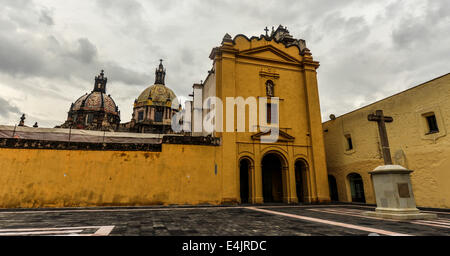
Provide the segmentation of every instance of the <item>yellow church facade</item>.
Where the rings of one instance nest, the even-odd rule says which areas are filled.
[[[320,111],[316,70],[319,66],[302,40],[295,39],[281,26],[270,34],[249,38],[243,35],[225,36],[220,46],[213,49],[210,56],[213,66],[204,83],[193,87],[200,87],[202,101],[212,95],[223,101],[224,117],[235,111],[233,125],[225,117],[221,124],[228,129],[209,131],[194,131],[190,134],[137,134],[114,132],[79,131],[77,135],[91,138],[89,142],[63,140],[68,136],[74,138],[77,132],[66,129],[55,129],[20,127],[0,127],[0,160],[2,172],[0,176],[0,207],[64,207],[87,206],[198,204],[223,204],[279,202],[290,203],[305,202],[309,203],[330,201],[322,124]],[[268,98],[267,105],[258,105],[257,112],[266,111],[264,115],[256,115],[270,123],[274,118],[266,108],[277,109],[278,138],[270,143],[260,140],[265,134],[260,126],[252,127],[250,106],[246,107],[245,117],[246,131],[239,131],[237,109],[230,105],[226,98],[254,98],[258,101],[263,98]],[[193,112],[200,110],[202,119],[209,111],[202,106],[193,106]],[[41,133],[37,138],[26,137],[30,133]],[[56,139],[39,139],[48,136]]]
[[[331,199],[347,202],[356,202],[375,203],[374,190],[369,172],[383,164],[381,144],[376,122],[368,122],[368,115],[373,113],[377,110],[383,110],[384,115],[392,117],[394,122],[386,123],[387,134],[393,163],[412,170],[411,179],[416,204],[420,207],[450,208],[450,140],[447,134],[450,122],[450,73],[366,106],[323,123],[325,145],[331,194]]]
[[[245,116],[247,132],[214,132],[213,135],[221,138],[222,168],[227,176],[227,185],[223,188],[224,201],[234,201],[255,203],[272,202],[294,203],[299,202],[328,202],[329,198],[319,101],[316,70],[319,65],[312,57],[308,49],[304,45],[287,46],[283,41],[283,36],[289,36],[288,31],[280,27],[269,36],[265,36],[248,38],[242,34],[233,38],[225,36],[221,47],[214,48],[209,57],[214,61],[212,70],[202,86],[202,100],[215,95],[224,103],[223,116],[227,116],[227,111],[234,111],[234,129],[237,130],[237,108],[228,105],[226,98],[244,98],[255,97],[259,99],[267,96],[267,81],[273,84],[273,96],[278,97],[279,125],[280,132],[278,140],[272,143],[261,143],[260,138],[261,132],[250,132],[249,114],[250,108],[248,108]],[[227,127],[228,120],[224,120],[222,126]]]

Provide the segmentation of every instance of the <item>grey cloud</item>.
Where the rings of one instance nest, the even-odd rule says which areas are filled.
[[[43,11],[42,9],[40,14],[39,21],[49,26],[50,26],[54,25],[54,21],[51,12],[48,10],[44,9]]]
[[[114,61],[99,59],[97,46],[87,38],[80,38],[75,41],[62,42],[53,35],[47,35],[39,30],[29,29],[25,27],[21,27],[22,31],[19,33],[15,28],[17,25],[8,20],[0,19],[0,27],[6,28],[0,32],[0,72],[13,76],[24,77],[43,77],[51,79],[56,78],[68,79],[72,77],[85,78],[92,72],[102,69],[110,69],[111,72],[115,72],[114,76],[116,80],[127,84],[146,83],[149,76],[124,67]]]
[[[0,41],[2,42],[0,45],[0,72],[4,72],[9,73],[12,75],[34,75],[38,73],[42,70],[43,65],[43,61],[35,51],[31,48],[24,47],[23,43],[15,41],[13,39],[5,37],[4,35],[0,34]]]
[[[120,0],[97,0],[96,2],[98,7],[102,10],[104,11],[108,11],[112,10],[116,13],[123,15],[122,17],[132,18],[137,15],[141,16],[142,15],[143,7],[141,3],[137,1],[133,0],[124,1]]]
[[[408,48],[418,46],[422,43],[425,43],[432,39],[430,37],[432,32],[429,29],[427,22],[421,18],[416,18],[411,17],[401,21],[397,28],[392,31],[392,39],[396,48],[399,49]]]
[[[397,49],[409,48],[424,49],[437,42],[447,34],[450,28],[450,2],[443,0],[436,0],[432,1],[427,1],[427,7],[424,13],[417,15],[409,14],[401,19],[400,23],[395,28],[392,32],[392,39],[394,44]]]
[[[83,63],[88,64],[93,62],[97,57],[97,49],[95,45],[86,38],[79,38],[78,41],[79,46],[76,51],[72,52],[71,56]]]
[[[137,72],[125,68],[113,62],[106,62],[99,64],[99,66],[103,65],[105,70],[108,72],[110,81],[120,81],[126,84],[137,85],[144,85],[149,83],[151,78],[151,76],[150,75]]]
[[[0,116],[4,118],[10,117],[8,116],[11,114],[17,114],[21,113],[20,109],[8,101],[1,97],[0,98]]]
[[[109,19],[111,24],[109,24],[115,33],[130,36],[139,39],[146,42],[153,31],[150,23],[151,17],[145,14],[145,6],[138,1],[134,0],[129,0],[125,1],[119,0],[97,0],[96,4],[100,9],[105,17]]]

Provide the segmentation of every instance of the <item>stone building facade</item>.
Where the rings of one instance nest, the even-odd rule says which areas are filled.
[[[223,193],[224,201],[248,202],[252,203],[275,202],[295,203],[300,202],[326,202],[330,200],[328,186],[316,70],[320,64],[313,57],[304,40],[294,38],[284,26],[280,26],[269,34],[266,28],[266,34],[249,38],[244,35],[237,35],[233,38],[226,33],[220,46],[213,48],[209,58],[214,62],[203,84],[194,84],[194,97],[191,108],[193,113],[191,124],[194,134],[221,138],[222,142],[220,147],[222,164],[219,168],[228,177],[223,185]],[[196,119],[203,120],[211,111],[208,107],[210,97],[217,97],[223,104],[223,119],[219,122],[215,122],[216,130],[210,133],[204,129],[195,132]],[[271,126],[274,122],[268,117],[269,109],[278,109],[278,119],[279,135],[276,141],[269,143],[262,142],[261,137],[267,135],[259,124],[255,126],[250,121],[250,115],[256,113],[266,113],[259,116],[258,120],[264,119]],[[253,98],[259,102],[264,98],[268,99],[264,108],[254,109],[245,106],[245,132],[238,132],[237,109],[234,102],[229,104],[227,98],[248,100]],[[234,121],[225,118],[229,112],[233,113]],[[225,127],[231,126],[231,131]],[[280,100],[275,101],[274,96]],[[196,89],[202,92],[196,93]]]
[[[384,114],[393,118],[393,122],[386,123],[387,134],[393,162],[414,171],[411,175],[414,196],[418,206],[427,207],[450,208],[450,139],[447,133],[450,127],[450,74],[447,74],[366,106],[323,123],[324,136],[331,195],[331,199],[347,202],[356,202],[375,203],[374,191],[371,178],[368,172],[383,164],[382,154],[377,124],[368,120],[368,115],[373,113],[377,110],[383,110]]]

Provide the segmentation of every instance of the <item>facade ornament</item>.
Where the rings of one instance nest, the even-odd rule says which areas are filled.
[[[223,38],[222,43],[222,44],[226,42],[232,42],[232,38],[227,32]]]
[[[269,97],[274,97],[274,85],[272,81],[271,80],[267,80],[266,83],[266,95]]]
[[[26,118],[25,115],[26,114],[23,114],[20,119],[20,122],[18,126],[24,126],[24,122]]]

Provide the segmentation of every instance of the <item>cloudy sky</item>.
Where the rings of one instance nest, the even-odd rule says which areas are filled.
[[[108,78],[107,93],[112,95],[121,110],[122,122],[130,121],[133,101],[144,88],[154,83],[154,71],[161,57],[167,70],[166,83],[177,95],[187,97],[192,89],[192,84],[205,78],[212,63],[208,57],[212,48],[219,45],[225,33],[259,36],[265,27],[282,25],[287,26],[293,36],[305,40],[315,59],[321,62],[318,75],[323,121],[328,120],[329,113],[342,114],[436,77],[450,72],[450,0],[407,0],[403,1],[383,0],[291,0],[287,1],[221,0],[151,0],[0,0],[0,124],[16,125],[22,112],[27,114],[26,124],[31,126],[37,121],[41,127],[52,127],[64,121],[71,103],[80,96],[92,90],[94,77],[103,68]]]

